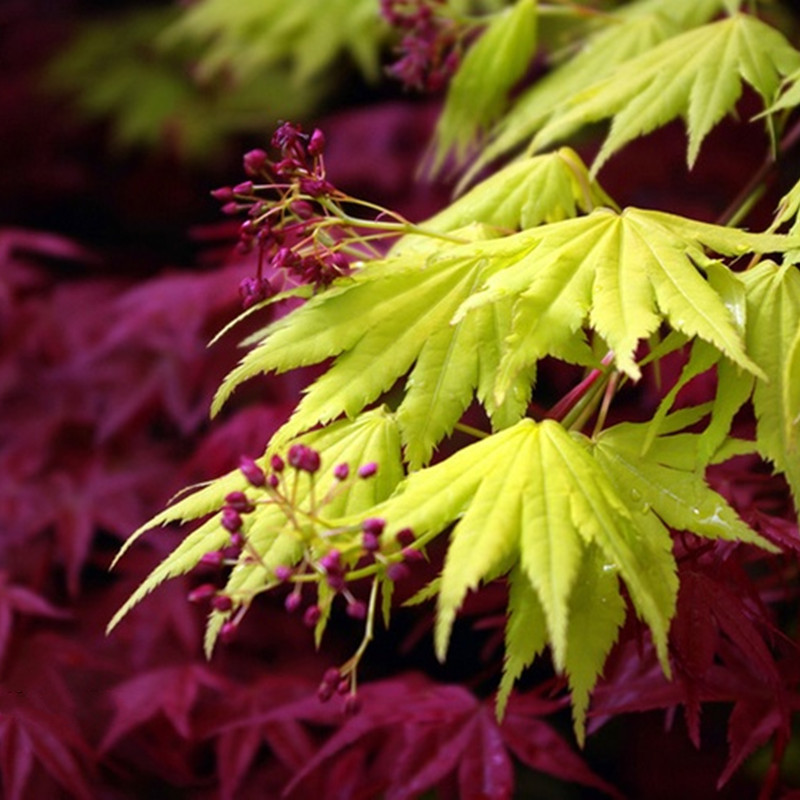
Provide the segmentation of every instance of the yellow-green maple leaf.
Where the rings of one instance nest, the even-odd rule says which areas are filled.
[[[772,100],[783,78],[800,65],[800,55],[777,30],[751,16],[737,14],[675,36],[619,66],[612,74],[573,96],[556,109],[534,138],[531,147],[541,149],[570,135],[586,124],[613,117],[610,131],[593,165],[595,173],[608,157],[632,140],[657,128],[678,117],[686,118],[689,137],[687,159],[690,166],[695,162],[703,139],[719,120],[734,107],[741,94],[743,80],[755,89],[767,106]]]
[[[514,314],[497,385],[499,394],[518,373],[546,355],[587,363],[590,354],[580,354],[577,338],[586,324],[598,332],[614,352],[617,367],[636,379],[640,371],[633,357],[638,342],[653,333],[664,320],[679,332],[707,341],[741,367],[758,375],[759,369],[745,351],[736,321],[722,293],[702,277],[698,268],[711,264],[702,247],[735,256],[749,250],[763,251],[786,248],[794,240],[763,234],[750,234],[658,212],[627,208],[621,215],[600,208],[587,217],[550,224],[480,245],[486,259],[499,265],[488,277],[486,289],[464,302],[454,320],[460,321],[484,305],[515,298]]]
[[[705,23],[722,9],[721,0],[682,0],[666,3],[661,0],[630,3],[601,18],[602,26],[588,36],[579,51],[523,92],[496,126],[487,145],[482,150],[469,174],[473,175],[482,167],[529,140],[566,98],[574,96],[613,73],[617,68],[624,69],[626,63],[685,30]]]
[[[796,265],[787,262],[782,267],[766,260],[742,275],[747,294],[747,347],[764,370],[765,378],[757,380],[753,394],[753,403],[757,420],[756,431],[757,447],[762,456],[770,460],[785,476],[791,488],[796,508],[800,512],[800,407],[798,338],[800,327],[800,273]]]

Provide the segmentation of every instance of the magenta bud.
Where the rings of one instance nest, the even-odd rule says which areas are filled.
[[[221,525],[224,528],[232,533],[236,532],[242,528],[242,519],[239,513],[234,509],[230,507],[223,508]]]
[[[229,619],[220,627],[219,637],[223,643],[230,643],[235,637],[237,630],[237,624]]]
[[[250,501],[244,492],[239,491],[235,491],[227,494],[225,498],[226,505],[240,513],[248,513],[254,510],[254,506]]]
[[[335,478],[340,481],[343,481],[347,479],[349,475],[349,465],[345,462],[337,464],[334,468],[333,473]]]
[[[230,547],[240,551],[243,546],[245,541],[244,536],[238,531],[231,534],[230,539]]]
[[[425,557],[421,550],[411,547],[407,547],[402,550],[403,559],[408,563],[420,562],[425,560]]]
[[[295,593],[291,593],[286,597],[284,605],[287,612],[292,613],[296,612],[299,608],[302,602],[300,594]]]
[[[361,526],[363,531],[366,533],[371,533],[378,537],[382,533],[386,524],[384,518],[368,518],[363,521]]]
[[[232,202],[234,199],[234,190],[230,187],[221,187],[210,192],[213,198],[221,202],[226,203]]]
[[[277,565],[273,571],[275,576],[278,581],[284,582],[290,579],[292,575],[293,571],[289,566],[285,565]]]
[[[366,552],[371,553],[378,551],[380,548],[380,542],[378,536],[371,532],[364,532],[362,536],[362,547]]]
[[[268,157],[266,152],[261,149],[253,149],[245,154],[243,158],[243,164],[245,173],[249,175],[254,176],[260,172],[264,168],[267,163]]]
[[[330,667],[324,673],[322,681],[323,683],[334,687],[338,684],[342,677],[341,674],[340,669],[336,667]]]
[[[387,567],[386,574],[388,579],[394,582],[403,580],[409,576],[410,572],[409,568],[401,562],[391,564]]]
[[[297,217],[302,220],[307,220],[315,216],[315,211],[313,205],[307,201],[303,200],[295,200],[290,205],[291,212]]]
[[[303,444],[295,444],[290,447],[288,455],[288,461],[290,465],[296,469],[312,474],[319,470],[321,461],[319,452]]]
[[[300,189],[303,193],[315,198],[325,195],[330,195],[335,191],[335,187],[331,183],[324,179],[314,178],[302,178],[299,182]]]
[[[233,606],[233,602],[229,596],[224,594],[218,594],[212,599],[211,604],[214,609],[221,612],[229,611]]]
[[[310,155],[315,156],[321,155],[324,151],[326,142],[324,133],[319,129],[315,129],[311,134],[308,146],[308,151]]]
[[[333,549],[320,558],[320,564],[326,571],[341,572],[341,555],[340,551],[336,549]]]
[[[369,462],[363,465],[358,469],[358,473],[359,477],[365,479],[373,476],[377,473],[378,469],[378,464],[375,462]]]
[[[203,583],[188,593],[188,599],[190,603],[201,603],[213,597],[217,591],[216,587],[212,584],[208,583]]]
[[[336,688],[335,683],[334,686],[323,681],[317,689],[317,696],[320,702],[325,703],[329,701],[334,695]]]
[[[272,470],[276,472],[282,472],[285,467],[285,463],[283,459],[280,455],[276,454],[271,456],[270,463]]]
[[[303,623],[308,627],[314,627],[322,616],[321,610],[318,605],[310,605],[305,611],[303,617]]]
[[[395,538],[399,545],[403,548],[409,547],[415,542],[416,538],[411,528],[406,527],[400,530],[395,534]]]
[[[342,574],[337,572],[329,572],[326,577],[326,581],[329,587],[335,592],[343,591],[346,585],[346,581]]]
[[[204,553],[199,563],[206,566],[215,567],[221,566],[224,560],[224,553],[220,550]]]
[[[266,479],[268,486],[274,489],[277,489],[280,483],[279,477],[272,472]]]
[[[264,486],[266,479],[264,472],[256,463],[253,459],[246,456],[241,456],[239,464],[240,470],[251,485],[256,486]]]
[[[233,193],[237,195],[244,195],[246,196],[252,194],[254,186],[252,181],[245,181],[240,183],[233,187]]]
[[[239,205],[235,202],[229,202],[222,206],[221,210],[223,214],[228,215],[234,215],[238,213],[239,209]]]
[[[360,601],[353,601],[347,605],[346,610],[347,615],[352,618],[358,620],[364,620],[367,615],[367,609],[365,604]]]
[[[351,688],[351,681],[347,678],[342,678],[336,686],[336,693],[342,696],[346,695],[350,692]]]

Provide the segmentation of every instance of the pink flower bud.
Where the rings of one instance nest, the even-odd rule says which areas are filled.
[[[343,481],[347,479],[349,475],[349,465],[344,462],[337,464],[334,468],[333,473],[335,478],[340,481]]]
[[[380,542],[378,536],[371,532],[364,532],[362,536],[362,547],[366,552],[371,553],[378,551],[380,548]]]
[[[248,481],[254,486],[264,486],[266,479],[264,472],[256,463],[253,459],[246,456],[241,456],[239,464],[240,470]]]
[[[382,533],[386,524],[384,518],[368,518],[363,521],[361,526],[363,531],[366,533],[371,533],[378,537]]]
[[[324,151],[326,142],[324,133],[319,129],[315,129],[311,134],[308,146],[308,151],[310,155],[315,156],[321,155]]]
[[[221,210],[223,214],[231,216],[237,214],[239,210],[239,205],[235,202],[229,202],[222,206]]]
[[[403,580],[409,576],[410,572],[408,566],[401,562],[391,564],[387,567],[386,574],[388,579],[394,582],[397,582]]]
[[[293,592],[286,597],[284,605],[287,612],[292,613],[296,612],[299,608],[302,602],[301,596],[298,594]]]
[[[217,567],[221,566],[224,560],[224,553],[220,550],[204,553],[200,560],[200,564],[211,567]]]
[[[230,507],[223,508],[221,525],[224,528],[232,533],[241,529],[242,525],[242,519],[239,513],[234,509]]]
[[[321,610],[318,605],[311,605],[306,610],[303,616],[303,623],[308,627],[314,627],[322,616]]]
[[[375,462],[369,462],[361,466],[358,470],[358,474],[360,478],[365,479],[373,476],[377,473],[378,469],[378,464]]]
[[[290,465],[296,469],[312,474],[319,470],[321,461],[319,452],[303,444],[295,444],[290,447],[288,455],[288,461]]]
[[[240,513],[248,513],[254,510],[254,506],[250,501],[244,492],[239,491],[235,491],[227,494],[225,498],[226,505]]]
[[[251,176],[255,176],[266,166],[268,159],[267,153],[261,149],[253,149],[245,154],[243,158],[243,165],[245,173]]]
[[[283,582],[287,581],[291,578],[293,571],[289,566],[285,565],[279,565],[274,568],[274,574],[277,580]]]
[[[234,194],[248,196],[252,194],[254,186],[252,181],[245,181],[240,183],[233,187]]]
[[[346,610],[347,615],[352,618],[358,620],[364,620],[367,615],[367,609],[365,604],[360,601],[353,601],[347,605]]]
[[[229,619],[221,626],[219,636],[220,640],[224,643],[229,643],[234,639],[237,632],[237,624]]]
[[[188,593],[188,599],[190,603],[200,603],[213,597],[217,591],[216,587],[212,584],[208,583],[203,583]]]
[[[232,202],[234,199],[234,193],[232,187],[221,187],[210,192],[213,198],[221,202],[226,203]]]
[[[282,457],[277,454],[273,454],[275,455],[271,456],[270,463],[272,470],[276,472],[282,472],[285,467],[285,463]]]
[[[229,611],[233,606],[233,602],[229,596],[224,594],[217,594],[212,600],[211,604],[214,609],[221,612]]]
[[[396,541],[403,548],[408,547],[413,544],[416,540],[412,529],[407,527],[400,530],[395,534]]]

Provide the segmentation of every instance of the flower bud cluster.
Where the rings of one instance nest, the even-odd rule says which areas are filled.
[[[332,203],[344,196],[327,180],[324,162],[325,136],[318,128],[308,135],[296,124],[285,122],[278,127],[271,141],[276,157],[261,149],[254,149],[244,155],[243,166],[247,179],[234,186],[221,187],[210,194],[222,204],[222,213],[233,216],[246,211],[247,219],[240,225],[238,250],[242,255],[255,251],[259,254],[257,276],[243,279],[239,287],[243,306],[247,308],[278,293],[288,278],[293,284],[308,283],[321,288],[349,270],[349,260],[341,249],[344,243],[337,229],[337,220],[321,201],[326,200]],[[317,235],[324,229],[328,236]]]
[[[459,65],[462,36],[459,25],[447,15],[444,0],[381,0],[381,13],[390,24],[405,32],[396,51],[400,58],[386,70],[390,75],[403,83],[404,87],[421,91],[434,92],[441,90],[455,72]]]

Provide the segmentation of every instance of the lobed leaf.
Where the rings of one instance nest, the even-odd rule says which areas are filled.
[[[745,351],[726,289],[703,279],[697,268],[711,264],[702,247],[737,256],[750,249],[762,252],[792,246],[793,238],[744,232],[701,223],[667,214],[630,208],[619,214],[601,208],[586,217],[551,224],[479,245],[486,259],[498,265],[488,273],[486,288],[462,304],[453,321],[459,322],[476,308],[511,297],[516,299],[511,327],[497,382],[499,396],[519,371],[547,355],[588,365],[596,359],[581,341],[579,331],[587,324],[596,330],[614,352],[617,367],[636,380],[641,372],[632,357],[640,339],[650,336],[664,320],[681,333],[707,341],[741,367],[757,375],[761,371]]]
[[[751,16],[736,14],[671,38],[621,65],[610,75],[571,97],[555,110],[533,139],[531,149],[541,149],[572,134],[586,124],[613,117],[611,129],[593,165],[593,173],[615,152],[632,140],[657,128],[677,117],[686,118],[689,137],[687,160],[690,167],[694,164],[703,139],[719,120],[734,107],[741,94],[743,81],[748,82],[768,106],[782,79],[798,67],[800,55],[777,30]]]
[[[765,377],[757,379],[753,395],[753,401],[756,417],[756,440],[759,453],[774,464],[785,476],[791,489],[796,508],[800,509],[800,457],[797,444],[800,427],[798,400],[798,331],[800,327],[800,274],[796,266],[788,263],[781,267],[766,260],[742,275],[747,295],[747,347],[764,369]]]
[[[491,124],[503,110],[508,93],[524,74],[535,52],[537,41],[537,0],[518,0],[516,4],[497,13],[477,42],[469,50],[450,84],[444,106],[436,129],[436,151],[433,168],[438,169],[449,151],[454,148],[456,157],[460,158],[474,138]]]
[[[509,152],[531,138],[564,102],[565,98],[573,97],[619,70],[627,70],[627,63],[681,32],[706,23],[722,9],[721,0],[681,0],[667,4],[660,0],[629,3],[605,16],[606,24],[587,36],[580,51],[567,59],[521,94],[507,114],[499,121],[469,174],[473,175],[500,155]]]
[[[637,609],[651,628],[666,670],[666,631],[674,609],[676,582],[667,529],[646,523],[640,531],[638,512],[630,511],[581,436],[571,436],[555,421],[534,422],[528,419],[461,450],[442,462],[409,475],[390,499],[374,511],[392,521],[391,529],[410,526],[423,543],[455,521],[439,587],[435,640],[437,655],[444,659],[453,621],[469,589],[511,570],[511,616],[506,633],[510,648],[499,697],[501,710],[514,679],[542,647],[542,626],[546,631],[557,669],[565,668],[571,632],[571,604],[580,610],[585,594],[575,595],[575,585],[587,548],[596,548],[606,565],[625,581]],[[591,656],[582,661],[573,650],[571,662],[579,697],[594,684],[589,672],[602,667],[600,656],[609,635],[607,630]],[[576,724],[582,726],[582,710],[577,711]],[[528,603],[535,594],[537,604]]]

